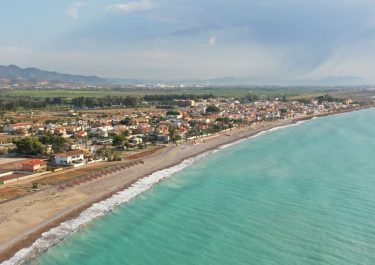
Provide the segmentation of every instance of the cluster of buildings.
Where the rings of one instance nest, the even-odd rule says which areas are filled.
[[[66,139],[63,153],[53,153],[51,146],[45,145],[46,154],[53,155],[55,165],[72,165],[84,163],[88,157],[96,158],[103,148],[123,150],[132,150],[146,147],[153,144],[163,144],[171,142],[188,141],[199,137],[230,128],[249,125],[279,119],[292,119],[310,115],[323,114],[354,107],[350,99],[342,102],[319,102],[314,100],[307,103],[302,103],[298,101],[284,101],[276,99],[272,101],[265,100],[246,103],[241,103],[235,99],[218,98],[205,100],[175,100],[174,105],[178,107],[167,110],[156,110],[134,112],[128,115],[110,114],[105,117],[92,117],[88,115],[71,115],[75,118],[42,124],[26,122],[11,124],[2,124],[3,133],[20,137],[35,137],[48,134],[62,137]],[[13,146],[9,143],[0,145],[0,149],[5,146],[9,149]]]

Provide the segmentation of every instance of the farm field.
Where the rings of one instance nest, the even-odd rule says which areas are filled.
[[[205,88],[201,89],[193,88],[188,88],[184,89],[139,89],[117,90],[71,90],[67,89],[61,90],[12,90],[4,91],[1,95],[6,97],[10,96],[17,97],[21,96],[26,97],[38,97],[42,98],[51,97],[51,98],[56,97],[75,98],[80,97],[99,97],[114,96],[112,97],[121,96],[140,96],[158,94],[158,95],[169,94],[212,94],[219,97],[242,97],[250,93],[260,96],[265,95],[265,96],[280,97],[284,96],[291,97],[295,97],[309,94],[307,95],[315,96],[324,93],[323,91],[313,91],[306,89],[293,88],[289,89],[285,88],[272,88],[267,89],[263,88]]]

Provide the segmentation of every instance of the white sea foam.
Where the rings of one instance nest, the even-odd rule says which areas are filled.
[[[109,198],[100,202],[94,204],[85,210],[76,218],[63,222],[57,227],[46,232],[29,247],[20,250],[10,259],[0,264],[2,265],[20,265],[35,258],[46,251],[51,247],[62,241],[66,237],[77,231],[80,228],[94,219],[112,211],[116,207],[121,204],[127,203],[138,195],[148,190],[153,186],[162,180],[170,177],[176,173],[192,165],[196,161],[210,154],[237,144],[246,140],[246,139],[241,139],[231,143],[221,146],[214,150],[209,151],[192,158],[187,159],[179,164],[169,168],[155,172],[148,176],[137,181],[128,188],[115,194]],[[247,139],[259,136],[265,133],[274,131],[296,125],[298,124],[291,124],[282,126],[275,127],[266,131],[262,131],[248,138]]]
[[[218,148],[213,151],[213,153],[215,153],[219,151],[220,150],[225,149],[232,146],[242,142],[246,140],[246,138],[244,139],[240,139],[235,141],[228,144],[223,145],[218,147]]]
[[[298,122],[290,124],[278,126],[270,129],[262,132],[264,133],[271,132],[283,129],[290,127],[292,127],[303,123],[307,121],[298,121]]]
[[[285,129],[291,127],[296,126],[302,123],[307,122],[305,121],[301,121],[296,123],[290,124],[282,125],[271,128],[267,130],[261,131],[258,133],[247,138],[248,139],[255,138],[264,134],[271,132],[277,131],[283,129]]]

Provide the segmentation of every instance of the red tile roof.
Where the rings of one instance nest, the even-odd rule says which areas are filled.
[[[11,124],[12,127],[19,127],[28,126],[32,126],[32,123],[17,123],[15,124]]]
[[[46,164],[46,162],[42,160],[36,159],[32,159],[34,160],[29,160],[22,163],[22,165],[41,165]]]

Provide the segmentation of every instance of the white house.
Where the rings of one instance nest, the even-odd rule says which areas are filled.
[[[28,130],[32,127],[32,123],[17,123],[15,124],[11,124],[7,126],[4,127],[4,132],[12,132],[18,130],[23,130],[21,129]]]
[[[55,157],[55,164],[60,165],[68,165],[81,164],[85,162],[84,157],[84,152],[81,150],[72,150],[74,151],[69,151],[64,153],[56,154]]]
[[[113,128],[112,126],[101,126],[99,127],[94,127],[90,128],[90,134],[94,134],[98,135],[102,137],[108,137],[108,132],[114,129]]]
[[[141,144],[143,141],[140,135],[133,135],[129,137],[128,136],[128,141],[134,144]]]

